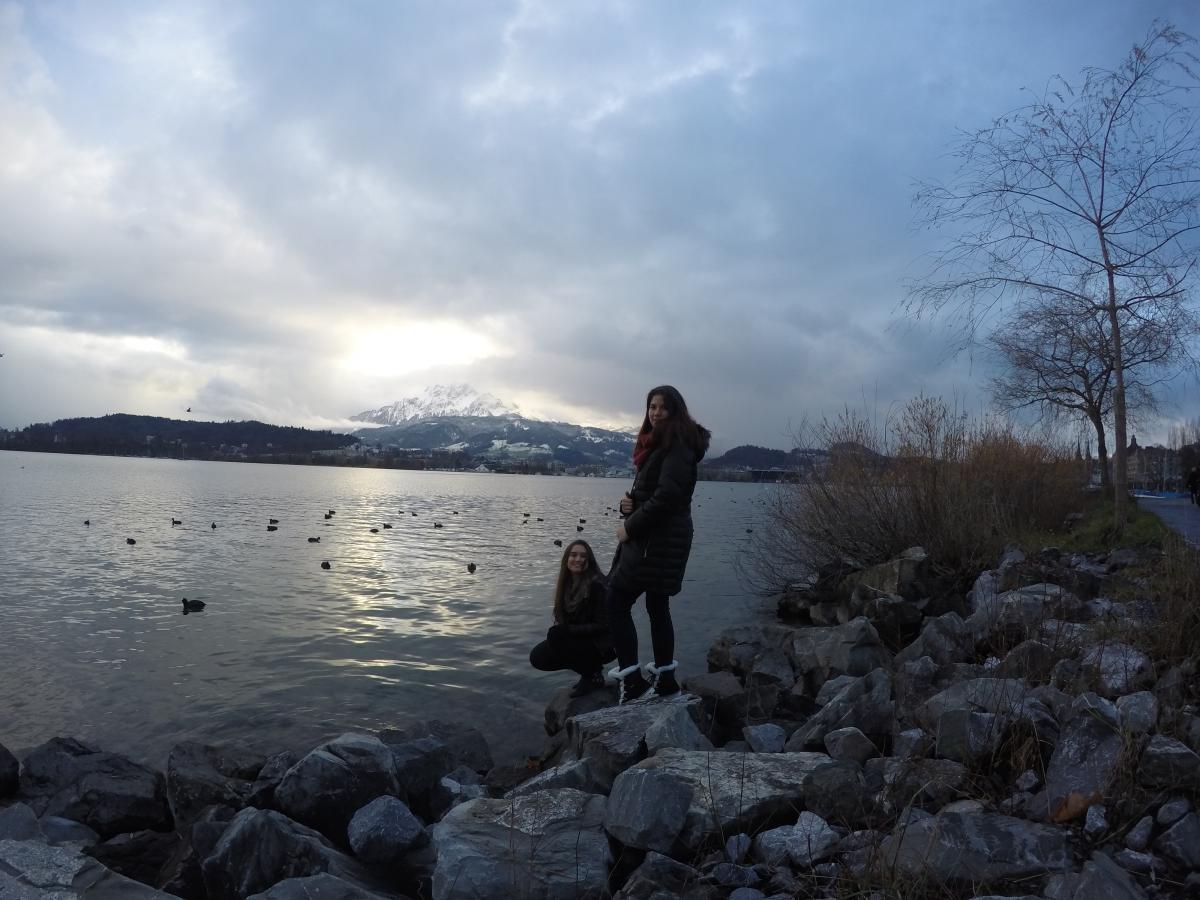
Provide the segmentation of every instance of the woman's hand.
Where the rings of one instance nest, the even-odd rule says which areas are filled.
[[[617,539],[619,543],[623,543],[628,540],[628,536],[624,525],[619,525],[617,529]]]
[[[629,515],[633,510],[633,501],[630,495],[627,493],[622,498],[619,505],[619,508],[622,515]]]

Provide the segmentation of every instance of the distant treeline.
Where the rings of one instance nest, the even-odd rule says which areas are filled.
[[[84,453],[201,459],[220,459],[300,454],[340,449],[357,443],[358,439],[349,435],[296,427],[271,425],[256,421],[205,422],[183,421],[160,417],[113,414],[101,417],[75,418],[31,425],[23,429],[3,433],[4,449],[49,452]]]

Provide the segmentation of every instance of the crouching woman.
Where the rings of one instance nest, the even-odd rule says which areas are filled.
[[[567,546],[562,557],[555,590],[553,613],[554,624],[550,628],[545,639],[530,651],[531,666],[542,671],[573,670],[581,676],[570,692],[572,697],[579,697],[604,686],[602,665],[615,657],[607,614],[605,578],[588,543],[577,539]]]

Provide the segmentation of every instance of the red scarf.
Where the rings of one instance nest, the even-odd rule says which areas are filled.
[[[653,430],[638,435],[633,452],[633,462],[635,469],[639,469],[654,449],[652,442]]]

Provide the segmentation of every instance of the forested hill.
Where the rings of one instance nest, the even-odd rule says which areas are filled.
[[[779,469],[796,468],[800,463],[803,451],[795,450],[790,452],[751,445],[741,445],[730,450],[721,456],[704,460],[704,464],[711,467],[758,469]]]
[[[36,424],[6,434],[4,448],[22,450],[150,456],[175,456],[197,458],[302,453],[320,450],[333,450],[356,444],[358,439],[349,435],[296,427],[271,425],[256,421],[224,422],[183,421],[160,417],[113,414],[102,417],[61,419],[49,424]]]

